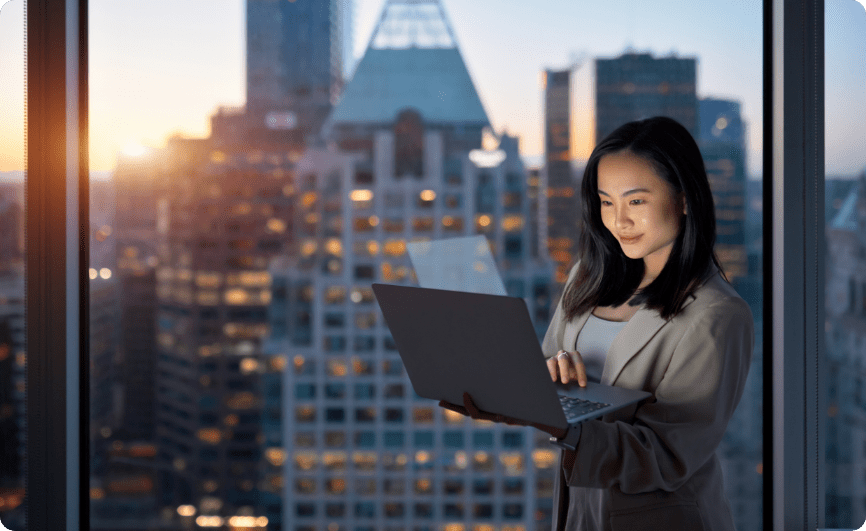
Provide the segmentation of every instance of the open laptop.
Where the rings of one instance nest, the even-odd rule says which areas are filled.
[[[525,302],[522,298],[496,295],[373,283],[372,287],[415,392],[422,397],[463,405],[463,392],[468,392],[480,410],[559,428],[567,428],[650,397],[651,393],[590,382],[583,389],[577,384],[561,385],[552,381]]]

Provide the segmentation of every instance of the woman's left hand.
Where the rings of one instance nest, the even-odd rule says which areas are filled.
[[[559,379],[564,385],[576,379],[581,387],[586,387],[587,383],[586,369],[581,356],[579,352],[575,351],[571,352],[560,350],[556,356],[547,359],[547,365],[552,379],[555,383]]]

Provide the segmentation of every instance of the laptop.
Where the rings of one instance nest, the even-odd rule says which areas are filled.
[[[372,288],[416,394],[422,397],[463,405],[463,392],[468,392],[480,410],[559,428],[568,428],[648,398],[652,393],[589,382],[582,388],[576,383],[564,385],[552,381],[525,302],[522,298],[497,295],[374,283]]]
[[[483,234],[477,236],[450,238],[431,241],[413,242],[407,244],[408,253],[421,287],[478,293],[506,295],[506,290],[497,269],[487,238]]]

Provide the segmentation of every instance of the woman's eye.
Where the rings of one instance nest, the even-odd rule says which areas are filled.
[[[644,200],[642,199],[633,199],[631,202],[631,204],[635,205],[639,205],[644,203]]]
[[[610,206],[612,203],[610,201],[602,200],[601,203],[602,206]]]

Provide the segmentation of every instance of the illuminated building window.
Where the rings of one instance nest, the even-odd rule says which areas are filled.
[[[367,330],[375,327],[376,322],[377,312],[365,312],[356,314],[355,319],[355,325],[356,329],[363,330]]]
[[[400,471],[404,470],[408,462],[408,458],[406,454],[394,454],[386,452],[382,454],[382,460],[383,466],[386,471]]]
[[[522,230],[524,224],[524,220],[523,216],[519,215],[505,215],[502,220],[502,227],[504,231],[509,232],[516,232]]]
[[[434,514],[433,505],[429,503],[414,503],[414,513],[415,517],[422,518],[432,519]]]
[[[347,372],[347,366],[345,361],[339,360],[329,360],[327,363],[327,371],[329,376],[336,377],[341,377],[346,376]]]
[[[361,216],[359,217],[355,217],[353,221],[353,228],[356,233],[370,232],[379,224],[379,220],[377,216]]]
[[[519,192],[505,192],[503,195],[503,205],[506,211],[519,211],[522,207],[522,194]]]
[[[374,363],[372,360],[368,360],[355,356],[352,360],[353,371],[355,375],[366,376],[374,374]]]
[[[447,424],[456,425],[463,424],[467,417],[457,412],[446,409],[442,409],[444,419]]]
[[[341,431],[329,431],[325,433],[325,445],[330,448],[341,448],[345,446],[346,442],[346,436],[345,432]]]
[[[418,194],[416,202],[416,206],[420,208],[431,208],[436,197],[435,191],[427,189],[429,190],[424,190]]]
[[[406,245],[405,240],[399,239],[390,239],[385,241],[383,248],[383,253],[387,255],[396,257],[404,255],[406,251]]]
[[[480,214],[476,215],[475,222],[475,227],[477,232],[487,232],[491,231],[495,228],[493,222],[493,217],[488,214]]]
[[[325,468],[330,471],[335,471],[344,470],[346,466],[347,457],[345,452],[324,452],[322,455],[322,463]]]
[[[376,441],[376,436],[375,432],[369,431],[361,431],[355,433],[354,438],[354,442],[356,447],[363,448],[370,448],[375,447]]]
[[[328,304],[340,304],[344,302],[346,297],[346,288],[342,286],[329,286],[325,291],[325,302]]]
[[[524,459],[522,454],[517,452],[510,452],[506,453],[502,453],[498,456],[505,470],[506,474],[511,475],[515,475],[522,474],[524,470]]]
[[[413,409],[413,419],[414,423],[419,424],[429,424],[433,422],[434,418],[433,409],[428,407],[417,407]]]
[[[316,484],[315,479],[311,478],[300,478],[295,481],[295,492],[302,494],[311,494],[315,493],[316,489]]]
[[[455,216],[445,215],[442,219],[442,223],[444,230],[449,231],[463,231],[463,218],[459,216]]]
[[[311,470],[316,467],[317,461],[317,457],[315,452],[309,452],[306,451],[302,452],[296,452],[295,457],[294,455],[295,468],[299,470]]]
[[[444,201],[446,207],[450,209],[457,209],[463,207],[463,202],[462,195],[458,194],[446,194]]]
[[[413,434],[414,442],[414,446],[418,448],[433,448],[434,444],[434,433],[431,431],[415,431]]]
[[[295,408],[295,418],[296,422],[301,423],[308,423],[315,422],[316,411],[315,407],[311,406],[300,406]]]
[[[431,231],[433,230],[434,222],[433,217],[429,216],[424,217],[414,217],[412,226],[414,231],[418,232]]]
[[[295,371],[294,371],[296,375],[309,375],[315,373],[315,360],[305,360],[301,355],[296,355],[293,359],[293,364]]]
[[[480,451],[482,452],[476,452],[473,459],[473,466],[475,471],[486,472],[493,471],[495,466],[495,462],[493,458],[486,452]]]

